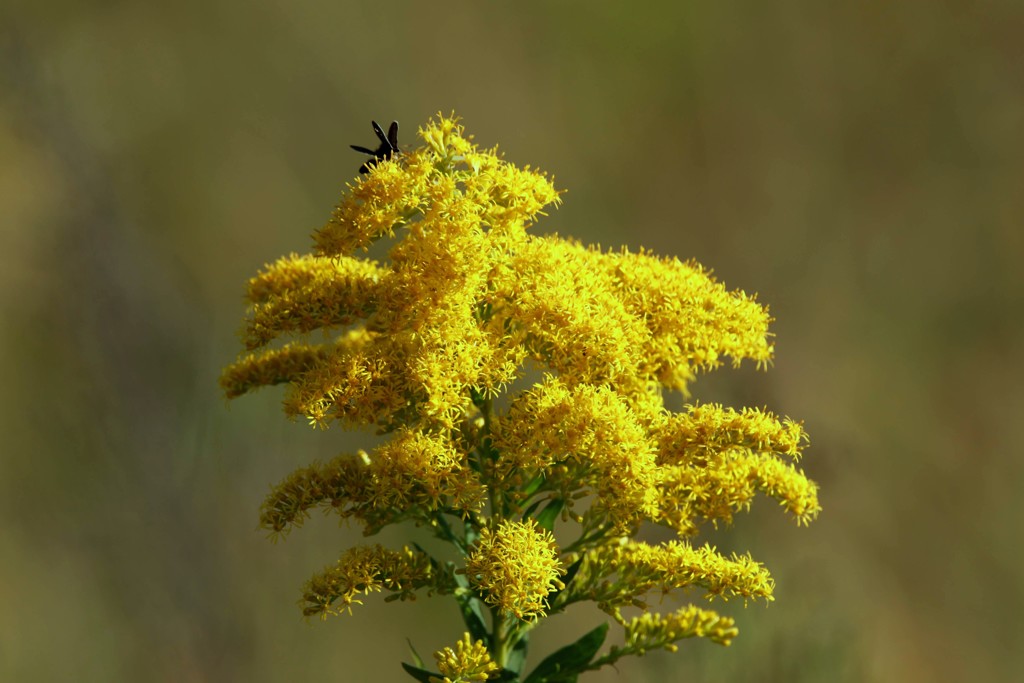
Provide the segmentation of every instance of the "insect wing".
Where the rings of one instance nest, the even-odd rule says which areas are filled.
[[[375,133],[380,140],[382,144],[380,151],[388,149],[391,145],[391,144],[387,136],[385,136],[384,131],[376,121],[371,121]]]
[[[387,140],[392,149],[396,152],[399,152],[398,143],[398,136],[399,124],[396,120],[391,122],[388,132]]]

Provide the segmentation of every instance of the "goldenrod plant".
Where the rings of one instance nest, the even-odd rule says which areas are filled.
[[[649,609],[647,597],[678,593],[772,601],[773,581],[766,568],[748,555],[726,554],[696,540],[703,527],[727,524],[761,492],[774,499],[801,525],[818,514],[817,486],[796,466],[808,438],[800,424],[764,410],[695,403],[676,413],[665,407],[665,392],[688,394],[697,374],[746,359],[766,368],[773,355],[767,308],[742,292],[728,290],[696,263],[626,249],[607,251],[560,237],[530,235],[528,228],[561,198],[546,174],[509,164],[494,150],[479,149],[454,117],[439,116],[419,130],[420,148],[372,159],[314,238],[312,254],[281,257],[248,282],[243,356],[223,372],[222,387],[230,399],[266,385],[287,384],[284,412],[323,428],[333,423],[374,428],[386,439],[371,452],[348,453],[295,471],[274,487],[260,509],[261,526],[277,537],[301,525],[315,508],[360,523],[367,537],[394,523],[419,524],[454,549],[446,556],[412,543],[399,549],[367,544],[351,548],[305,585],[302,603],[307,617],[350,612],[365,594],[385,592],[389,601],[412,599],[418,594],[452,596],[465,622],[465,633],[427,665],[416,654],[405,668],[417,681],[564,683],[618,660],[659,648],[674,651],[681,639],[702,638],[727,646],[738,632],[733,619],[694,604],[663,615]],[[531,667],[527,665],[527,636],[541,621],[587,601],[611,618]],[[354,256],[384,237],[391,242],[384,262]],[[639,536],[643,524],[668,528],[673,540],[650,543]],[[623,630],[622,645],[603,646],[612,621]]]

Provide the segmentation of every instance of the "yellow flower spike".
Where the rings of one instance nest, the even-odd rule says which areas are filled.
[[[370,506],[376,510],[385,512],[415,509],[433,510],[439,507],[448,507],[462,511],[475,510],[483,500],[484,488],[467,470],[466,454],[459,451],[457,443],[439,435],[401,429],[393,439],[374,450],[366,477],[367,487],[366,497]]]
[[[703,588],[709,597],[733,597],[773,599],[774,582],[767,570],[748,556],[725,557],[708,545],[695,548],[686,543],[676,541],[655,545],[637,541],[627,541],[622,543],[603,547],[588,554],[582,571],[594,587],[594,595],[606,610],[633,604],[644,604],[642,597],[653,590],[664,594],[694,586]]]
[[[377,285],[385,271],[374,262],[342,257],[333,259],[311,256],[298,256],[293,254],[269,266],[249,283],[248,296],[252,304],[245,334],[246,345],[250,349],[262,347],[281,334],[290,333],[302,334],[319,329],[342,327],[368,317],[375,311]]]
[[[421,552],[405,548],[401,551],[391,551],[379,545],[369,546],[357,546],[344,553],[337,563],[310,579],[305,586],[303,600],[305,616],[319,616],[324,619],[344,611],[351,613],[351,605],[362,604],[358,596],[386,590],[399,600],[415,600],[414,590],[435,585],[435,578],[429,558]]]
[[[367,503],[369,488],[366,476],[366,466],[361,458],[346,455],[338,457],[326,464],[314,463],[308,467],[298,469],[273,488],[261,506],[260,515],[260,526],[276,536],[286,534],[309,518],[310,512],[314,507],[321,506],[331,509],[343,517],[359,514],[360,508]]]
[[[221,373],[220,384],[227,398],[235,398],[263,386],[295,382],[312,369],[325,362],[334,353],[331,349],[321,346],[312,346],[304,344],[289,344],[282,348],[257,354],[251,354],[229,366]]]
[[[305,417],[325,426],[333,419],[343,420],[353,425],[382,422],[406,404],[405,389],[402,382],[402,366],[398,365],[390,342],[359,328],[341,339],[332,353],[325,354],[304,373],[293,381],[284,403],[285,414],[291,417]]]
[[[676,642],[683,639],[695,637],[702,637],[723,645],[729,645],[738,632],[733,619],[720,616],[716,612],[691,605],[667,615],[652,612],[648,612],[631,620],[625,627],[625,642],[623,648],[633,654],[641,655],[652,649],[663,648],[673,652],[678,649]]]
[[[393,234],[394,230],[405,223],[422,207],[424,190],[428,187],[431,177],[435,172],[430,164],[430,158],[421,153],[414,152],[376,163],[371,172],[349,187],[349,193],[335,209],[326,225],[314,234],[314,241],[319,256],[349,255],[357,249],[366,249],[380,236]]]
[[[770,413],[754,409],[734,410],[710,404],[690,407],[686,412],[670,418],[661,429],[658,461],[661,468],[660,492],[662,520],[684,535],[695,534],[699,518],[730,523],[734,512],[748,507],[756,492],[760,491],[776,499],[803,525],[811,521],[820,510],[816,485],[794,466],[779,457],[799,460],[807,437],[801,425],[790,420],[779,420]]]
[[[767,327],[771,320],[767,309],[742,292],[730,293],[697,264],[681,262],[674,258],[658,258],[647,252],[633,254],[623,249],[620,253],[610,254],[605,266],[628,310],[644,319],[652,337],[643,350],[646,359],[645,366],[651,374],[667,387],[686,391],[697,370],[714,368],[720,365],[722,356],[730,356],[735,366],[744,358],[752,359],[760,366],[770,361],[773,350],[768,341]]]

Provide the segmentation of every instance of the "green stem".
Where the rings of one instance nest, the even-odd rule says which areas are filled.
[[[514,644],[510,638],[511,634],[510,623],[497,607],[491,608],[493,626],[492,641],[492,655],[495,662],[500,668],[505,668],[508,661],[509,655]]]
[[[489,398],[483,398],[475,402],[481,414],[484,424],[480,437],[478,448],[481,455],[481,470],[488,488],[488,496],[491,515],[502,519],[508,516],[508,512],[506,502],[493,478],[494,467],[497,454],[489,442],[492,429],[493,401]]]
[[[491,652],[492,658],[502,669],[509,669],[510,660],[517,649],[524,645],[524,640],[532,629],[538,624],[540,620],[528,621],[521,621],[504,614],[497,608],[491,607],[493,627]],[[522,668],[523,662],[518,662],[518,668]]]
[[[455,533],[447,519],[444,516],[447,510],[439,509],[434,514],[432,519],[434,523],[435,535],[440,538],[453,544],[461,553],[466,554],[467,550],[465,541]]]

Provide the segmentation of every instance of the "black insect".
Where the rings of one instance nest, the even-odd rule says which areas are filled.
[[[380,126],[376,121],[372,121],[372,126],[381,143],[379,147],[375,150],[356,145],[350,145],[353,149],[359,152],[372,155],[374,158],[362,164],[359,169],[360,174],[369,172],[373,164],[380,160],[389,159],[394,155],[402,152],[398,146],[398,131],[399,125],[396,120],[391,123],[386,136]]]

